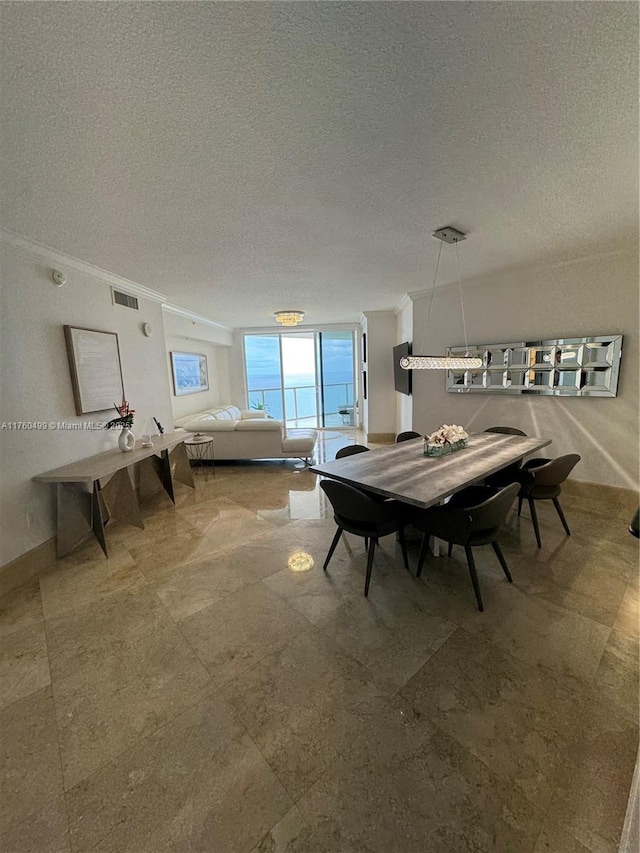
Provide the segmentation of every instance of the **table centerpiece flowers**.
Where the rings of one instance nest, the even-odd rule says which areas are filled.
[[[451,425],[443,424],[436,431],[424,437],[424,455],[434,457],[441,456],[462,449],[468,445],[468,434],[462,426],[458,425]]]

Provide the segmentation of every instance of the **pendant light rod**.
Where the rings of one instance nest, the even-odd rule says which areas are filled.
[[[455,244],[458,284],[466,354],[465,356],[430,356],[420,355],[406,356],[400,359],[400,366],[405,369],[474,369],[482,366],[482,359],[478,357],[471,357],[468,352],[468,343],[460,268],[458,243],[466,239],[465,234],[449,226],[433,232],[432,236],[440,241],[433,282],[428,307],[424,333],[420,349],[424,352],[432,310],[433,302],[440,263],[443,243]]]

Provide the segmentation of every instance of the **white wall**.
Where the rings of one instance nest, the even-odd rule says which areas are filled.
[[[575,479],[628,488],[638,487],[638,248],[631,245],[629,252],[579,259],[555,265],[528,267],[464,282],[464,295],[469,343],[495,343],[621,333],[625,334],[617,398],[584,398],[481,394],[455,394],[445,392],[445,375],[439,371],[414,371],[413,428],[426,433],[442,423],[458,423],[476,432],[497,424],[518,426],[530,435],[551,436],[550,456],[578,452],[583,458],[572,474]],[[435,355],[463,342],[458,286],[445,286],[436,291],[427,341],[428,352]],[[424,334],[428,300],[428,294],[414,296],[414,352],[418,354]]]
[[[109,285],[92,275],[74,270],[67,271],[67,285],[57,289],[49,276],[53,264],[4,244],[0,244],[2,273],[1,350],[2,355],[1,376],[0,421],[91,423],[111,419],[115,411],[76,417],[63,329],[64,324],[118,332],[126,397],[136,412],[134,422],[135,435],[157,433],[151,417],[155,415],[164,426],[171,425],[171,407],[161,303],[139,298],[139,312],[112,304]],[[86,430],[4,430],[0,430],[1,481],[0,486],[0,565],[6,563],[55,535],[53,486],[32,482],[32,476],[116,446],[118,431]],[[155,332],[150,339],[142,335],[141,323],[149,322]]]
[[[401,303],[396,310],[397,322],[396,344],[413,341],[413,301],[407,297]],[[413,429],[413,396],[396,392],[396,433]]]
[[[242,409],[246,408],[249,404],[247,393],[245,372],[244,367],[243,332],[238,330],[233,334],[233,345],[229,354],[229,363],[231,394],[231,403]]]
[[[396,317],[393,311],[364,312],[365,322],[362,329],[367,335],[367,381],[368,389],[367,400],[364,406],[364,426],[366,434],[394,434],[396,425],[396,396],[394,380],[393,348],[396,344]]]

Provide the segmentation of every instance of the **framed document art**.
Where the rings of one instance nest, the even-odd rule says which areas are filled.
[[[181,396],[209,390],[207,364],[206,356],[202,354],[179,352],[173,351],[171,355],[172,372],[175,396]]]
[[[125,399],[117,333],[108,332],[65,325],[64,331],[68,354],[76,411],[77,415],[108,410]]]

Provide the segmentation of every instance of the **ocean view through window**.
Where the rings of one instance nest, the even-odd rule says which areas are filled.
[[[244,335],[246,375],[249,407],[257,409],[265,409],[271,417],[285,421],[288,427],[356,426],[355,404],[356,395],[354,331],[325,331]]]

